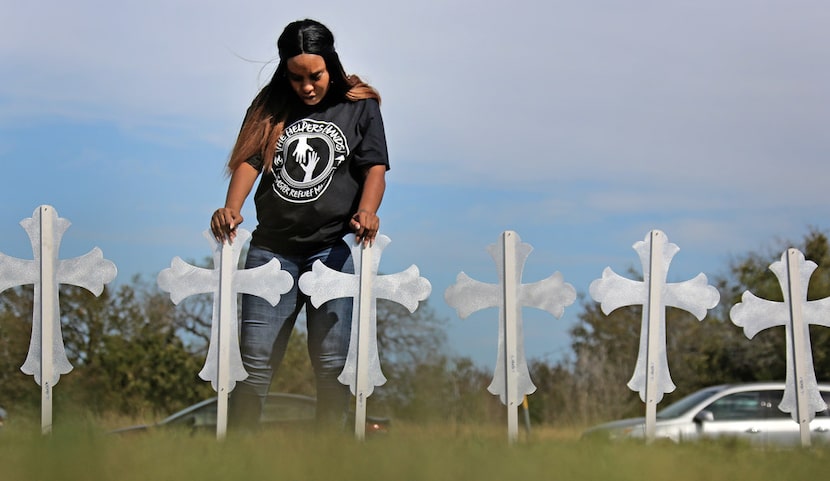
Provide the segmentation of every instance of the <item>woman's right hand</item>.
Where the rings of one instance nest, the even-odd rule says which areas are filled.
[[[244,219],[239,211],[228,208],[220,208],[215,211],[211,218],[210,225],[211,231],[218,242],[223,243],[226,239],[231,243],[235,237],[237,226],[242,223]]]

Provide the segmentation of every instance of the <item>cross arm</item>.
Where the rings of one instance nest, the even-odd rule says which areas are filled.
[[[775,302],[770,301],[757,297],[749,291],[745,291],[742,296],[741,302],[733,306],[730,310],[730,319],[737,327],[742,327],[747,338],[752,339],[758,332],[771,327],[784,325],[787,321],[789,314],[785,303]]]
[[[809,301],[806,304],[804,310],[805,319],[809,320],[810,324],[823,326],[826,327],[830,327],[830,307],[830,297],[824,299]]]
[[[15,258],[0,253],[0,292],[12,287],[28,284],[34,284],[38,281],[39,273],[33,266],[34,261]]]
[[[629,280],[615,273],[610,267],[606,267],[602,274],[602,278],[595,280],[590,284],[589,289],[590,294],[595,301],[600,302],[603,313],[607,315],[620,307],[637,304],[644,304],[647,300],[647,288],[645,282]]]
[[[699,320],[703,320],[708,310],[715,307],[718,303],[720,298],[720,293],[715,287],[708,285],[707,277],[701,273],[693,279],[684,282],[669,284],[664,295],[664,299],[665,305],[674,307],[685,310],[691,313]]]
[[[298,284],[299,288],[308,296],[313,306],[318,307],[329,300],[347,297],[353,297],[357,295],[358,287],[358,278],[353,274],[346,274],[327,267],[322,261],[318,260],[312,264],[312,270],[301,275]]]
[[[164,269],[159,273],[157,281],[160,288],[165,291],[169,292],[173,303],[177,304],[182,300],[192,295],[201,293],[212,292],[212,290],[206,288],[206,281],[216,277],[217,279],[210,283],[212,285],[218,285],[218,272],[193,266],[185,262],[179,257],[175,257],[171,263],[171,267]]]
[[[59,283],[76,285],[84,288],[97,296],[103,291],[104,285],[112,281],[117,276],[117,269],[114,263],[108,260],[103,258],[103,253],[97,246],[88,253],[80,257],[60,261],[57,271],[57,279]]]
[[[445,300],[449,306],[455,308],[460,318],[464,319],[474,312],[485,308],[501,306],[501,299],[498,285],[488,284],[477,281],[471,278],[462,271],[457,277],[456,283],[448,288],[445,292]]]
[[[375,297],[380,298],[393,300],[407,308],[412,313],[417,309],[419,301],[425,300],[431,294],[431,285],[427,279],[420,276],[419,269],[414,264],[404,271],[390,275],[379,276],[375,282]]]
[[[565,307],[571,305],[576,299],[576,291],[573,286],[564,282],[561,272],[556,272],[544,280],[528,285],[521,286],[519,290],[519,305],[533,307],[549,312],[557,318],[561,318],[564,313]]]
[[[289,291],[293,285],[293,278],[290,273],[281,269],[280,261],[274,258],[264,265],[236,272],[235,282],[236,291],[257,296],[267,300],[273,307],[279,302],[281,295]]]

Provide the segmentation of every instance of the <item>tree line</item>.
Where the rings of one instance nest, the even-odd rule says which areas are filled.
[[[177,306],[153,284],[138,276],[95,297],[80,287],[60,286],[60,314],[66,350],[75,370],[62,377],[54,389],[55,411],[74,410],[94,415],[162,416],[214,395],[209,384],[198,378],[209,342],[212,301],[209,295],[190,297]],[[661,406],[704,386],[721,383],[784,379],[786,362],[783,327],[761,331],[751,342],[729,319],[729,310],[746,290],[771,301],[784,300],[778,281],[768,268],[787,247],[796,247],[818,266],[808,287],[808,300],[830,297],[830,247],[826,233],[812,227],[799,243],[780,242],[764,252],[750,252],[731,261],[726,271],[709,280],[722,293],[719,305],[701,322],[686,312],[670,308],[666,312],[668,363],[677,390],[665,396]],[[446,319],[439,317],[427,302],[412,314],[397,304],[381,300],[378,305],[378,344],[387,385],[377,387],[369,403],[370,411],[410,421],[465,423],[499,421],[506,415],[497,398],[485,391],[493,375],[469,359],[451,354],[445,342]],[[528,397],[532,422],[563,426],[580,426],[630,415],[642,415],[643,406],[637,394],[625,387],[637,358],[642,310],[638,307],[621,308],[606,316],[593,300],[582,298],[577,322],[570,330],[571,352],[565,359],[529,359],[529,368],[537,391]],[[19,368],[26,356],[31,333],[33,288],[24,286],[0,292],[0,404],[13,416],[39,416],[40,390]],[[314,395],[314,380],[306,350],[304,330],[296,329],[281,367],[274,380],[271,390]],[[810,330],[816,374],[819,381],[830,379],[830,329],[812,325]]]

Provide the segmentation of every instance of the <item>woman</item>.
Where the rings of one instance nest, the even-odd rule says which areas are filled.
[[[252,237],[245,268],[262,266],[275,257],[294,278],[294,286],[275,307],[257,296],[245,295],[242,300],[241,351],[249,378],[237,384],[230,401],[229,424],[249,428],[257,425],[273,373],[282,359],[298,313],[305,306],[308,330],[308,348],[317,383],[317,421],[342,424],[348,411],[350,392],[336,380],[345,363],[350,335],[352,304],[350,299],[336,299],[315,309],[297,287],[298,278],[318,259],[336,271],[355,272],[349,249],[341,237],[352,231],[359,242],[372,243],[380,226],[377,211],[383,197],[388,158],[378,93],[356,76],[347,75],[335,50],[332,32],[319,22],[306,19],[289,24],[278,39],[280,62],[270,82],[259,92],[249,108],[228,163],[230,179],[225,205],[213,214],[210,225],[218,241],[233,240],[237,226],[243,221],[240,211],[258,176],[263,174],[254,196],[258,223]]]

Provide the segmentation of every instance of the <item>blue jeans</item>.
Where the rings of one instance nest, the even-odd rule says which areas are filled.
[[[354,267],[350,250],[345,243],[339,242],[330,247],[310,255],[283,255],[252,245],[247,255],[246,268],[254,268],[265,264],[275,257],[280,261],[281,267],[292,275],[294,283],[290,291],[282,296],[275,307],[260,297],[244,294],[242,298],[242,309],[240,345],[243,363],[249,377],[236,385],[231,395],[229,409],[229,426],[247,429],[256,428],[269,390],[273,374],[282,360],[298,314],[305,306],[308,332],[308,351],[315,374],[317,391],[317,422],[324,425],[337,424],[344,425],[351,397],[349,387],[340,383],[337,378],[344,367],[349,346],[353,303],[351,298],[334,299],[316,308],[309,301],[297,286],[300,275],[311,270],[312,264],[318,259],[334,270],[354,274]]]

